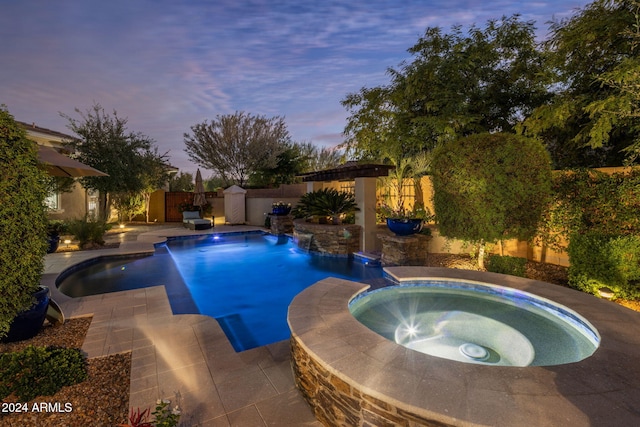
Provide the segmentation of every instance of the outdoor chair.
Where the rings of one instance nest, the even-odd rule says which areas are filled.
[[[183,211],[183,226],[192,230],[203,230],[212,228],[212,221],[207,219],[200,218],[200,211]]]

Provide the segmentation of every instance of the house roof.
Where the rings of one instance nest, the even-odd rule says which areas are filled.
[[[349,161],[344,164],[332,169],[311,172],[299,175],[304,182],[317,181],[331,181],[352,180],[358,177],[373,177],[388,176],[389,171],[395,169],[395,167],[391,165],[375,164],[361,164],[353,161]]]
[[[53,137],[55,141],[66,140],[73,140],[74,138],[73,136],[60,132],[37,126],[35,123],[31,123],[31,124],[19,121],[16,122],[26,130],[32,132],[36,132],[45,135]]]

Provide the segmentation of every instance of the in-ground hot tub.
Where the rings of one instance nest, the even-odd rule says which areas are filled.
[[[298,388],[312,407],[318,420],[327,425],[410,425],[513,426],[528,425],[545,426],[640,425],[640,348],[640,314],[608,301],[556,285],[499,274],[439,268],[409,267],[393,267],[384,270],[399,282],[434,279],[451,279],[488,283],[527,292],[566,307],[588,321],[601,338],[600,345],[592,355],[578,361],[548,366],[489,366],[479,363],[465,363],[412,350],[371,330],[356,319],[349,310],[350,301],[367,289],[368,285],[332,278],[319,282],[297,295],[289,307],[288,320],[291,331],[292,362]],[[474,356],[474,348],[468,350]]]
[[[455,280],[429,280],[388,287],[361,294],[352,300],[349,307],[352,314],[362,323],[377,333],[405,347],[431,355],[461,362],[500,366],[546,366],[576,362],[592,355],[598,347],[600,338],[594,327],[583,317],[566,307],[524,291],[485,283]]]

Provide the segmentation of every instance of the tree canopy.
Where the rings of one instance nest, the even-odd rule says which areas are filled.
[[[511,131],[521,118],[545,101],[547,96],[543,56],[536,47],[533,22],[522,22],[517,15],[489,21],[484,29],[473,26],[465,34],[460,26],[453,27],[451,33],[445,34],[438,28],[428,28],[416,44],[408,50],[414,57],[413,62],[401,64],[400,69],[388,69],[392,82],[385,86],[361,89],[358,93],[349,94],[342,102],[351,114],[345,129],[347,137],[345,145],[351,153],[360,158],[390,159],[397,164],[402,157],[412,156],[459,137],[481,132]]]
[[[228,115],[218,115],[214,120],[197,124],[191,127],[192,134],[184,133],[185,150],[190,159],[202,167],[211,170],[222,178],[226,185],[236,184],[242,186],[247,183],[251,175],[261,169],[277,167],[278,155],[285,151],[290,140],[290,136],[283,118],[278,116],[270,118],[250,114],[243,112],[238,112]]]
[[[640,63],[638,57],[638,2],[634,0],[595,0],[570,17],[551,24],[551,37],[543,44],[548,60],[547,69],[554,75],[552,99],[539,107],[525,120],[521,130],[529,135],[534,135],[544,139],[558,168],[581,166],[590,167],[621,165],[627,151],[640,134],[637,110],[640,93],[638,89]]]
[[[102,205],[100,211],[106,221],[109,215],[110,195],[117,194],[140,194],[148,190],[150,185],[157,185],[157,190],[167,178],[166,172],[166,155],[158,153],[152,139],[140,133],[128,132],[127,127],[128,119],[119,117],[114,109],[112,116],[106,112],[97,102],[85,112],[75,109],[76,113],[80,115],[80,120],[61,113],[61,116],[68,120],[68,128],[78,136],[67,143],[78,160],[108,174],[100,177],[89,176],[80,178],[84,187],[100,192]]]
[[[194,182],[194,176],[190,173],[186,173],[181,171],[178,175],[174,175],[170,177],[169,184],[169,190],[173,192],[189,192],[193,191],[195,186]]]

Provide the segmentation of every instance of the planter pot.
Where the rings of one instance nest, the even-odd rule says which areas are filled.
[[[291,207],[285,206],[282,206],[278,207],[273,207],[272,210],[272,214],[278,216],[284,216],[289,214],[291,210]]]
[[[19,313],[13,321],[7,335],[1,340],[4,342],[12,342],[25,340],[33,337],[38,334],[43,324],[45,319],[50,298],[49,295],[49,288],[41,286],[39,290],[34,295],[36,302],[29,309]]]
[[[387,228],[395,234],[401,236],[406,236],[418,233],[422,230],[423,223],[422,219],[397,219],[387,218]]]
[[[47,250],[47,253],[52,253],[56,252],[59,246],[60,240],[60,236],[57,234],[52,234],[48,235],[48,242],[49,246]]]

